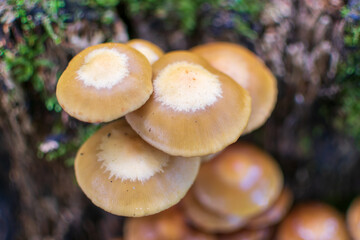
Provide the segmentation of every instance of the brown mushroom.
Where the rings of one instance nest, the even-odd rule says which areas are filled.
[[[180,201],[186,193],[194,181],[197,174],[200,162],[200,158],[192,158],[188,159],[180,157],[173,157],[151,146],[141,139],[131,128],[124,119],[120,119],[103,127],[92,136],[82,145],[77,154],[75,161],[75,171],[77,180],[79,185],[87,196],[91,199],[94,204],[109,212],[117,215],[138,217],[157,213],[170,207]]]
[[[68,114],[82,121],[89,122],[107,122],[119,118],[143,105],[149,98],[153,90],[151,79],[152,73],[151,66],[146,58],[142,54],[130,47],[119,43],[107,43],[89,47],[82,51],[73,58],[61,76],[57,84],[56,95],[59,103]]]
[[[271,72],[262,61],[253,53],[247,49],[237,44],[222,42],[215,42],[197,46],[191,49],[191,51],[205,58],[212,66],[228,75],[248,91],[252,99],[252,112],[247,126],[243,133],[244,134],[251,132],[261,126],[269,117],[276,103],[277,93],[277,83],[275,78]]]
[[[351,204],[347,212],[347,224],[349,231],[351,235],[354,240],[360,240],[360,197],[357,197]]]
[[[293,200],[293,195],[290,189],[286,187],[285,187],[276,201],[272,206],[264,212],[260,213],[261,214],[251,219],[247,222],[246,227],[247,228],[255,229],[264,228],[275,225],[281,221],[285,216],[288,212],[292,204]]]
[[[139,51],[141,53],[147,58],[150,63],[151,64],[152,64],[160,58],[164,54],[163,50],[156,45],[148,41],[141,39],[132,39],[126,43],[127,45],[132,47]]]
[[[171,155],[190,157],[191,156],[201,156],[218,152],[230,144],[236,141],[246,126],[250,113],[251,100],[247,92],[226,75],[214,69],[202,58],[192,53],[184,51],[177,51],[166,54],[153,64],[153,78],[154,92],[147,103],[139,109],[126,115],[126,119],[134,130],[146,141],[157,148]]]
[[[276,235],[277,240],[339,240],[347,240],[349,239],[345,223],[343,216],[330,206],[322,203],[308,203],[296,206],[285,219],[281,224]]]
[[[142,239],[151,240],[215,240],[216,238],[210,235],[199,232],[194,229],[190,229],[186,224],[184,216],[178,206],[174,206],[166,210],[151,216],[142,217],[138,218],[133,218],[127,219],[124,229],[124,240],[138,240]]]
[[[207,208],[200,203],[198,201],[194,195],[192,190],[190,190],[181,202],[184,209],[185,215],[193,225],[197,228],[210,233],[225,233],[232,232],[236,230],[245,225],[246,220],[236,216],[230,215],[224,215],[216,213]]]
[[[194,184],[194,192],[196,197],[203,205],[212,210],[221,214],[228,215],[235,215],[245,219],[252,217],[260,213],[272,205],[279,196],[283,187],[283,178],[282,173],[278,165],[273,158],[263,151],[252,145],[244,143],[237,143],[228,147],[224,150],[211,161],[202,164],[197,178]]]

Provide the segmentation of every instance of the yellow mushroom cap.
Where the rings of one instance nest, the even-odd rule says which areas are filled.
[[[128,41],[126,44],[134,48],[140,52],[147,58],[150,63],[151,64],[152,64],[160,58],[164,54],[163,50],[156,45],[146,40],[140,39],[135,39]]]
[[[281,221],[285,216],[288,212],[292,204],[293,200],[293,195],[290,189],[286,187],[285,187],[276,201],[272,206],[264,212],[257,216],[249,220],[246,225],[246,228],[250,228],[255,229],[263,228],[275,225]]]
[[[216,239],[208,235],[189,228],[186,224],[183,212],[182,213],[178,206],[175,206],[154,215],[144,217],[127,219],[124,229],[124,240],[139,240],[143,239],[150,240],[214,240]]]
[[[194,181],[197,174],[200,162],[200,158],[194,158],[188,159],[180,157],[174,157],[154,148],[141,139],[131,128],[124,119],[120,119],[103,127],[92,136],[82,145],[77,154],[75,161],[75,172],[78,183],[88,198],[90,198],[95,205],[107,211],[117,215],[137,217],[153,214],[168,208],[178,202],[186,193]]]
[[[349,231],[351,235],[354,240],[360,240],[360,197],[359,197],[355,199],[350,206],[347,212],[347,223]]]
[[[238,139],[246,125],[250,114],[251,99],[246,91],[227,76],[211,67],[204,59],[192,53],[184,51],[178,51],[166,54],[153,64],[153,78],[154,92],[147,103],[139,109],[126,115],[126,119],[134,130],[146,141],[157,148],[171,155],[190,157],[191,156],[201,156],[218,152]]]
[[[283,178],[282,173],[278,165],[273,158],[263,151],[252,145],[244,143],[237,143],[228,147],[224,150],[211,161],[202,164],[197,178],[194,184],[194,192],[198,200],[204,205],[210,209],[219,213],[226,214],[236,215],[242,218],[247,218],[252,217],[260,213],[272,205],[279,196],[283,187]]]
[[[198,201],[194,195],[192,190],[190,190],[181,202],[184,209],[185,215],[194,226],[206,232],[213,233],[225,233],[232,232],[236,230],[245,225],[247,219],[243,219],[239,217],[231,215],[224,215],[216,213],[212,211],[204,206]]]
[[[336,240],[348,240],[349,238],[346,229],[345,222],[343,216],[330,206],[322,203],[307,203],[295,207],[280,225],[277,234],[277,240]]]
[[[68,114],[82,121],[89,122],[107,122],[119,118],[143,105],[149,98],[153,90],[151,79],[152,73],[151,66],[146,58],[142,54],[130,47],[119,43],[106,43],[89,47],[79,53],[72,59],[58,81],[56,92],[57,98],[59,103]]]
[[[276,103],[277,95],[277,83],[275,78],[271,72],[262,61],[253,53],[247,49],[237,44],[222,42],[215,42],[202,45],[192,48],[191,51],[205,58],[212,66],[228,75],[248,91],[252,99],[251,114],[248,124],[243,134],[249,133],[263,125],[270,115]]]

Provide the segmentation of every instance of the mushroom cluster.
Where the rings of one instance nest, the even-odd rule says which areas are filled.
[[[282,174],[276,163],[265,153],[252,146],[242,143],[231,145],[237,141],[242,134],[248,133],[261,126],[269,116],[275,104],[277,92],[276,81],[272,74],[255,55],[235,44],[217,43],[195,47],[189,51],[173,51],[165,54],[158,46],[141,39],[134,39],[124,44],[118,43],[106,43],[86,48],[72,59],[58,81],[56,93],[60,105],[71,116],[85,122],[96,123],[112,122],[106,124],[85,142],[78,151],[75,160],[75,175],[80,187],[88,198],[97,206],[116,215],[138,217],[155,214],[176,204],[183,198],[194,182],[197,176],[201,160],[213,159],[203,165],[194,187],[182,204],[190,209],[186,211],[189,219],[209,232],[230,232],[244,225],[265,225],[274,218],[279,219],[278,213],[273,211],[258,220],[254,218],[270,207],[278,199],[283,188]],[[231,70],[222,58],[230,58],[232,69]],[[254,224],[250,224],[249,219],[253,219]]]

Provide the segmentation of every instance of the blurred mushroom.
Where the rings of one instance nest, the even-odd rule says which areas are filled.
[[[222,215],[214,212],[204,206],[200,203],[198,201],[195,197],[192,190],[190,190],[181,202],[184,209],[185,215],[194,226],[206,232],[213,233],[225,233],[234,231],[238,229],[246,223],[246,220],[236,216],[228,215]]]
[[[75,172],[78,183],[84,192],[92,201],[96,205],[107,211],[117,215],[138,217],[157,213],[170,207],[180,201],[192,184],[197,174],[200,162],[200,158],[193,158],[189,159],[171,156],[151,146],[141,139],[131,128],[123,118],[105,126],[98,131],[85,142],[78,151],[75,161]]]
[[[184,51],[178,51],[166,54],[153,64],[153,78],[154,92],[145,105],[136,111],[126,115],[126,119],[134,130],[146,141],[157,148],[171,155],[190,157],[195,156],[201,156],[218,152],[238,139],[247,124],[250,114],[251,99],[245,90],[229,77],[213,68],[202,58],[192,53]]]
[[[265,228],[267,229],[254,229],[250,230],[250,229],[241,230],[235,233],[219,235],[218,240],[270,240],[272,235],[272,231],[273,230]],[[289,239],[287,240],[291,240],[293,239]]]
[[[205,58],[212,66],[228,75],[249,92],[252,100],[251,106],[252,112],[247,126],[243,133],[244,134],[249,133],[263,125],[270,115],[276,103],[277,95],[277,81],[271,72],[262,61],[253,53],[247,49],[237,44],[222,42],[215,42],[194,47],[189,51],[191,51]]]
[[[152,64],[160,58],[164,54],[163,50],[156,45],[148,41],[141,39],[133,39],[126,43],[129,46],[134,48],[144,55],[148,60],[150,63],[151,64]]]
[[[124,240],[137,240],[141,239],[152,240],[215,240],[216,238],[210,235],[205,234],[189,228],[186,224],[185,219],[183,214],[177,205],[171,208],[157,214],[150,216],[143,217],[139,218],[131,218],[127,219],[124,229]]]
[[[260,213],[272,205],[279,196],[283,187],[283,178],[282,173],[278,165],[273,158],[263,151],[252,145],[244,143],[237,143],[228,147],[213,159],[209,162],[203,163],[199,171],[199,174],[194,184],[194,193],[196,197],[203,205],[212,210],[221,214],[228,215],[235,215],[241,218],[247,218],[252,217]]]
[[[286,187],[285,187],[276,201],[272,206],[264,212],[263,212],[259,215],[251,219],[247,222],[246,227],[247,228],[255,229],[264,228],[275,225],[281,221],[285,216],[288,212],[292,204],[293,200],[293,195],[290,189]]]
[[[360,197],[357,197],[351,204],[347,212],[347,224],[350,234],[354,240],[360,240]]]
[[[296,206],[285,219],[281,224],[276,235],[276,240],[334,240],[347,240],[349,239],[345,223],[343,216],[330,206],[322,203],[309,203]]]
[[[89,47],[82,51],[73,58],[61,76],[58,82],[56,92],[57,98],[59,103],[68,114],[82,121],[89,122],[107,122],[119,118],[143,105],[149,98],[153,90],[151,79],[152,73],[151,65],[142,54],[130,47],[119,43],[106,43]]]

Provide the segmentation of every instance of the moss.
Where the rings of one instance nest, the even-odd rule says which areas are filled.
[[[121,0],[121,3],[124,3],[130,11],[131,15],[135,16],[141,13],[155,16],[161,19],[166,19],[166,22],[174,28],[177,24],[184,32],[189,34],[193,33],[197,26],[205,26],[210,24],[207,18],[201,18],[200,14],[203,9],[210,8],[212,13],[216,13],[220,11],[228,11],[234,13],[233,15],[234,29],[240,34],[246,37],[253,39],[257,36],[256,32],[252,29],[251,24],[257,18],[264,6],[264,1],[256,0],[237,0],[233,1],[213,0],[135,0]]]
[[[353,4],[349,2],[348,6],[344,7],[341,12],[343,17],[346,21],[344,40],[346,48],[345,57],[342,63],[339,65],[337,78],[338,82],[341,87],[340,101],[339,116],[334,121],[336,127],[356,139],[360,146],[360,103],[360,44],[359,40],[360,26],[360,3]]]

